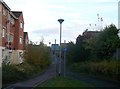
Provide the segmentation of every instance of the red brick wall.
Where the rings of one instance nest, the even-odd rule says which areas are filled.
[[[7,27],[8,14],[8,10],[6,8],[6,15],[3,15],[2,13],[2,26],[5,27],[6,33],[8,30]],[[4,37],[2,37],[2,45],[4,48],[7,41],[7,33],[6,34],[6,36]],[[3,10],[4,6],[2,4],[2,12],[3,14]],[[2,29],[3,31],[3,28]]]
[[[20,28],[19,31],[19,40],[21,36],[22,38],[22,44],[19,43],[19,47],[18,48],[19,50],[23,50],[23,40],[24,32],[23,34],[24,30],[24,24],[23,15],[21,14],[19,18],[19,26],[21,21],[23,24],[23,28]]]
[[[24,44],[23,39],[24,33],[23,35],[24,30],[24,21],[23,14],[21,14],[19,18],[15,20],[14,25],[12,23],[8,22],[8,15],[9,11],[6,9],[6,15],[4,15],[2,14],[2,26],[5,27],[6,32],[6,36],[4,37],[2,37],[2,46],[5,47],[6,47],[6,44],[8,40],[8,36],[7,38],[8,33],[13,35],[13,42],[10,44],[12,48],[15,48],[15,50],[23,50],[23,46]],[[23,24],[23,28],[20,28],[20,22],[22,22]],[[22,44],[20,44],[20,36],[22,39]],[[2,13],[3,13],[4,6],[2,4]]]
[[[23,37],[24,27],[24,23],[23,16],[22,13],[18,20],[15,21],[15,31],[14,36],[15,34],[14,41],[15,49],[19,50],[23,50],[23,41],[21,45],[20,43],[20,37],[24,38]],[[23,28],[20,28],[20,24],[21,20],[23,23]]]
[[[10,23],[10,34],[14,35],[13,36],[13,41],[10,46],[13,50],[15,48],[14,41],[14,37],[15,25],[15,21],[14,24]],[[15,20],[15,19],[14,18],[14,20]]]
[[[15,25],[14,38],[14,42],[15,50],[19,49],[18,48],[19,38],[19,21],[17,20],[15,20]]]
[[[27,34],[23,42],[24,44],[23,45],[24,51],[26,48],[27,44],[26,44],[29,39],[28,36],[28,34]]]

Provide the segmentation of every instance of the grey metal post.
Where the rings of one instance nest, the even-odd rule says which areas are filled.
[[[61,74],[61,43],[62,31],[62,22],[65,20],[61,19],[58,19],[58,21],[60,24],[60,48],[59,61],[59,77]]]

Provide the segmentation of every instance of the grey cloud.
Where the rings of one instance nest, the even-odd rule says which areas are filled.
[[[59,29],[57,28],[48,28],[44,29],[39,29],[31,32],[35,35],[42,35],[46,36],[59,34]]]

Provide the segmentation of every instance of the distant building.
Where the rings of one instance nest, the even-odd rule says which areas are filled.
[[[120,29],[120,0],[118,3],[118,29]]]
[[[83,32],[84,41],[86,42],[87,48],[87,49],[91,49],[91,45],[93,45],[93,43],[92,43],[95,39],[95,38],[99,36],[100,32],[101,31],[89,31],[85,30],[87,31]]]
[[[95,37],[97,37],[99,35],[100,31],[91,31],[85,30],[87,31],[83,32],[83,37],[84,35],[85,39],[89,39]]]
[[[28,32],[24,32],[23,44],[23,48],[25,51],[27,44],[28,46],[29,41]]]

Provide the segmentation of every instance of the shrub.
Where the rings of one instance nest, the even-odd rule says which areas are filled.
[[[19,65],[7,65],[3,64],[2,67],[2,81],[3,87],[5,87],[9,85],[10,84],[25,80],[26,80],[35,76],[43,72],[44,71],[40,68],[36,68],[36,67],[29,64],[25,62]]]
[[[50,52],[48,47],[44,45],[30,45],[26,48],[28,49],[26,50],[24,55],[25,61],[32,65],[36,66],[40,68],[45,68],[51,63],[50,59],[51,57]]]
[[[76,63],[72,64],[71,69],[76,72],[80,72],[81,74],[81,72],[85,73],[89,73],[94,74],[106,76],[115,80],[120,80],[120,75],[119,77],[120,73],[120,69],[119,71],[120,67],[120,60],[111,60],[107,61],[109,60],[105,60],[103,61],[95,62],[89,61],[78,63]]]
[[[43,44],[41,45],[28,45],[27,49],[24,53],[24,57],[25,59],[23,63],[19,65],[7,65],[3,64],[2,67],[2,74],[3,76],[2,75],[3,88],[5,85],[5,87],[9,84],[18,82],[24,80],[28,79],[29,78],[33,77],[43,72],[44,69],[47,68],[50,63],[51,63],[50,58],[51,58],[49,49]]]
[[[2,82],[3,84],[7,84],[18,81],[19,79],[19,81],[22,80],[27,77],[27,76],[26,72],[18,70],[16,66],[14,65],[3,65],[2,70]]]

